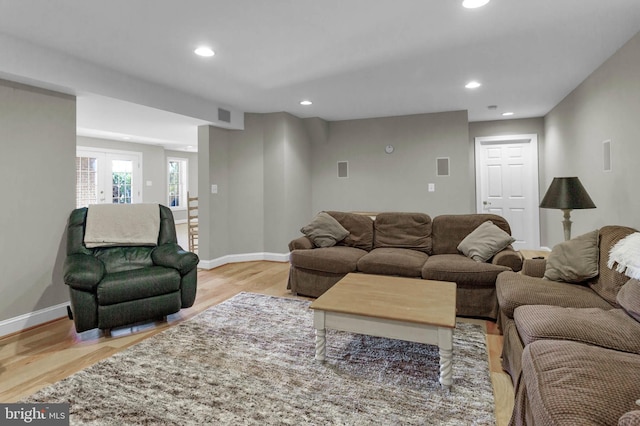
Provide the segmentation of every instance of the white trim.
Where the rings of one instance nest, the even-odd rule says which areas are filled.
[[[25,314],[12,318],[6,320],[0,321],[0,336],[3,336],[17,332],[54,320],[65,317],[67,317],[67,306],[69,306],[69,302],[65,302],[60,304]]]
[[[252,253],[229,255],[214,259],[208,260],[199,260],[198,268],[210,270],[230,263],[237,263],[253,261],[264,261],[285,262],[289,262],[289,253],[267,253],[264,252],[260,253]]]

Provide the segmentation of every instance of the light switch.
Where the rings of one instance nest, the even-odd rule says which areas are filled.
[[[433,183],[429,183],[428,186],[428,191],[431,192],[435,192],[435,184]]]
[[[152,186],[152,182],[151,180],[147,180],[146,182],[146,186]]]
[[[211,193],[213,194],[217,194],[218,192],[218,185],[216,184],[212,184],[211,187]]]

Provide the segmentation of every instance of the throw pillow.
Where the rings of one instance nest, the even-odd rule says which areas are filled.
[[[349,233],[339,222],[326,212],[319,212],[316,216],[309,224],[301,228],[301,232],[306,236],[313,241],[314,245],[318,247],[329,247],[333,246],[338,242],[344,239]]]
[[[480,225],[463,239],[457,247],[463,254],[478,262],[485,262],[493,257],[497,253],[504,249],[516,240],[513,237],[490,221],[486,221]]]
[[[631,316],[637,321],[640,321],[640,282],[636,279],[631,279],[620,288],[616,299],[619,305]]]
[[[599,231],[595,230],[588,233],[554,246],[546,262],[544,278],[551,280],[572,283],[579,283],[585,281],[598,275],[599,251]]]

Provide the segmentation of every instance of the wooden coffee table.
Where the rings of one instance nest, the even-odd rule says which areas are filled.
[[[440,358],[440,375],[439,382],[448,389],[452,386],[452,346],[453,332],[456,322],[456,284],[451,282],[351,273],[346,276],[313,302],[309,307],[314,310],[314,326],[316,330],[316,348],[315,359],[324,362],[326,353],[325,328],[434,345],[438,345]]]

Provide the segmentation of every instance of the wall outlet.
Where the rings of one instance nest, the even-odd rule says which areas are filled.
[[[211,193],[213,194],[217,194],[218,192],[218,185],[216,184],[212,184],[211,187]]]
[[[428,192],[435,192],[435,184],[433,183],[429,183],[428,186]]]

